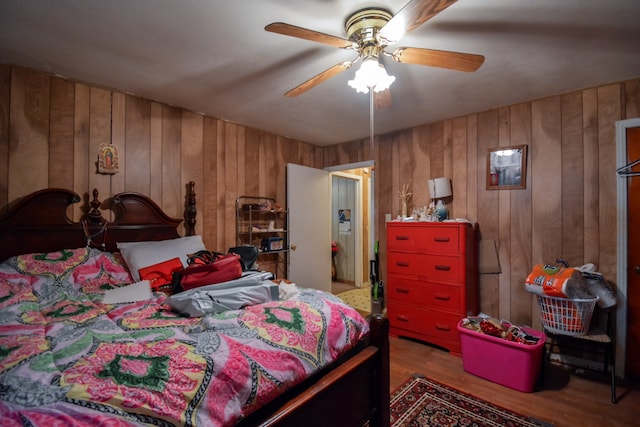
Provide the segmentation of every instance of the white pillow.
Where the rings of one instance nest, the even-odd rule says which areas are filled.
[[[187,265],[187,255],[202,250],[206,249],[203,243],[201,235],[195,235],[160,241],[128,242],[118,242],[117,247],[120,251],[129,269],[131,274],[136,281],[140,281],[139,269],[146,267],[175,258],[179,258],[186,269]]]

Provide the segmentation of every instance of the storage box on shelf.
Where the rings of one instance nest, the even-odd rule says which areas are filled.
[[[457,354],[461,353],[460,340],[457,324],[462,318],[478,314],[477,242],[475,228],[468,222],[387,222],[387,307],[390,324],[390,333],[395,336],[404,336],[428,342],[437,345]]]
[[[288,211],[280,207],[273,198],[254,196],[241,196],[236,199],[236,242],[237,246],[250,245],[257,247],[259,268],[271,271],[278,277],[287,277],[289,244],[288,233]]]

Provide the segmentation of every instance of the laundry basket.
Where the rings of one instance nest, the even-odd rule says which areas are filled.
[[[580,336],[584,335],[588,332],[591,319],[598,297],[586,299],[574,299],[555,297],[544,295],[537,295],[538,304],[540,308],[542,324],[549,332],[554,333],[572,336]]]

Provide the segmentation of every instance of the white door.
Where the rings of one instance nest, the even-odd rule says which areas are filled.
[[[330,185],[329,172],[323,170],[292,164],[287,164],[287,206],[289,213],[289,228],[290,256],[288,278],[299,286],[324,290],[331,293],[331,230],[330,207]]]

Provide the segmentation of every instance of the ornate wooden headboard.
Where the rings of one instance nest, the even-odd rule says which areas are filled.
[[[179,237],[178,227],[184,219],[170,217],[150,198],[139,193],[127,192],[120,193],[103,202],[99,201],[97,189],[93,191],[93,198],[89,203],[90,207],[79,222],[73,222],[68,218],[67,211],[69,206],[82,201],[78,194],[69,190],[52,188],[38,191],[26,196],[15,204],[0,221],[0,261],[19,254],[55,251],[65,249],[82,247],[88,244],[107,251],[117,251],[116,243],[123,241],[140,241],[169,239]],[[185,235],[195,235],[196,213],[195,183],[191,182],[187,186],[187,193],[185,203]],[[113,220],[107,221],[102,215],[101,207],[113,211]]]

